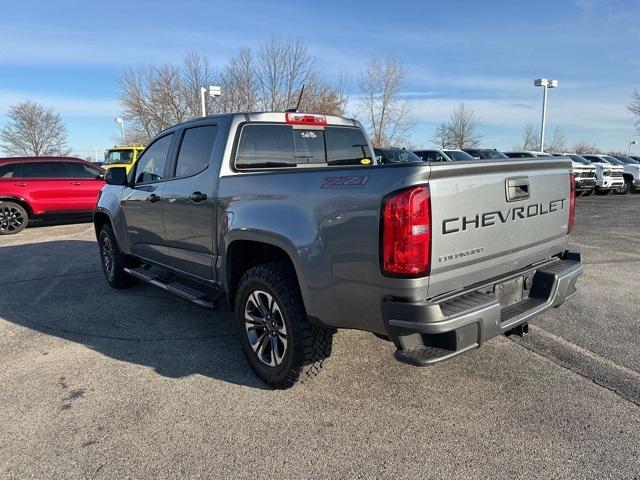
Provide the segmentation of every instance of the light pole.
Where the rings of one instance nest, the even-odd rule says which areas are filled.
[[[542,116],[541,125],[540,142],[539,151],[542,152],[544,151],[544,140],[546,117],[547,91],[548,88],[558,88],[558,80],[549,80],[544,78],[534,79],[534,86],[539,86],[543,87],[543,97]]]
[[[206,117],[206,94],[213,98],[217,97],[221,95],[221,88],[222,87],[218,86],[211,85],[207,87],[200,87],[201,109],[202,117]]]
[[[637,145],[638,143],[638,141],[637,140],[633,140],[629,142],[628,155],[632,154],[631,153],[632,145]]]
[[[121,133],[122,143],[124,146],[125,141],[124,128],[124,119],[121,117],[116,117],[115,120],[115,122],[120,124],[121,126]]]

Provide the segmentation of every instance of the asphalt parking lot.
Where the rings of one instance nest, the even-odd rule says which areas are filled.
[[[429,368],[417,368],[395,362],[391,345],[362,332],[342,331],[335,337],[333,354],[322,374],[314,381],[287,391],[273,391],[257,380],[243,358],[225,309],[213,314],[146,284],[116,293],[103,280],[91,223],[31,228],[17,236],[0,238],[0,479],[91,478],[439,478],[640,478],[640,301],[640,195],[579,198],[573,244],[584,253],[585,269],[575,300],[536,319],[526,339],[495,338],[480,349]]]

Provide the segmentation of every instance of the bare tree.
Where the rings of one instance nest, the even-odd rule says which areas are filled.
[[[222,95],[214,101],[208,98],[207,113],[266,110],[273,111],[283,111],[288,108],[295,107],[301,88],[305,86],[300,109],[312,112],[339,115],[343,113],[347,99],[342,79],[334,85],[325,80],[315,68],[316,61],[302,41],[293,41],[274,37],[254,53],[249,47],[243,47],[224,67],[217,77],[206,58],[194,53],[188,54],[180,65],[142,65],[126,70],[119,82],[121,92],[120,97],[124,115],[127,119],[127,142],[146,143],[160,131],[170,126],[201,115],[200,87],[217,83],[221,85]]]
[[[563,130],[560,127],[556,127],[550,140],[544,144],[544,151],[553,153],[562,152],[566,150],[566,137]]]
[[[445,121],[437,127],[433,137],[432,138],[433,143],[437,145],[439,148],[444,149],[450,147],[450,135],[449,126]]]
[[[8,115],[9,121],[0,133],[0,140],[2,144],[2,149],[8,156],[33,156],[68,155],[70,151],[67,147],[67,130],[59,114],[52,109],[31,101],[26,101],[9,107]]]
[[[640,132],[640,93],[635,89],[631,101],[627,108],[631,114],[635,117],[635,124],[638,129],[639,134]]]
[[[221,73],[220,82],[222,94],[218,101],[219,109],[224,112],[254,111],[259,109],[258,105],[259,103],[258,82],[256,60],[250,48],[243,47],[235,57],[232,57]]]
[[[587,142],[582,141],[575,144],[572,149],[576,154],[600,154],[601,150],[596,146]]]
[[[538,150],[539,146],[539,133],[534,127],[532,123],[528,123],[523,129],[522,134],[522,139],[520,144],[514,146],[514,150],[520,150],[533,151]]]
[[[408,103],[399,99],[399,94],[406,77],[404,67],[401,62],[393,58],[388,58],[383,61],[373,58],[366,69],[360,73],[359,84],[361,96],[360,103],[361,110],[373,144],[375,147],[398,145],[406,142],[406,137],[415,124],[415,120],[411,114]]]
[[[475,114],[474,111],[467,108],[462,102],[457,109],[453,111],[448,122],[449,138],[449,142],[452,147],[461,149],[466,148],[472,148],[477,146],[482,139],[482,135],[478,133],[479,119]]]
[[[200,116],[201,110],[199,91],[200,87],[213,83],[214,76],[207,60],[194,52],[185,56],[181,66],[167,65],[157,66],[142,64],[136,67],[127,69],[119,81],[121,103],[124,115],[128,121],[128,141],[134,140],[147,142],[162,130],[177,123]]]

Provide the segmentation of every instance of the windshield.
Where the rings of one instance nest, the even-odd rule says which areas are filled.
[[[400,149],[378,149],[382,154],[383,159],[383,163],[407,163],[422,162],[422,159],[412,152],[408,150]]]
[[[478,152],[480,157],[483,159],[505,159],[509,158],[501,152],[500,152],[496,150],[482,150]]]
[[[614,157],[616,158],[621,162],[625,164],[638,164],[639,162],[627,156],[617,156],[619,157]]]
[[[133,159],[134,151],[132,150],[110,150],[105,153],[105,165],[118,164],[128,164],[132,163]]]
[[[569,156],[573,161],[584,164],[590,164],[590,162],[586,159],[582,157],[579,155],[569,155]]]
[[[611,164],[616,165],[624,165],[624,163],[614,157],[608,156],[603,157]]]
[[[456,150],[444,150],[444,152],[451,160],[456,161],[462,161],[475,160],[474,157],[465,152]]]

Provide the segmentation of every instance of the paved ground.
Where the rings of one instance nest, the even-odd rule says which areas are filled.
[[[586,255],[585,273],[575,300],[540,318],[525,341],[498,338],[476,351],[431,368],[421,369],[394,362],[392,346],[361,332],[341,332],[336,336],[334,355],[316,381],[285,392],[268,390],[250,371],[231,332],[228,311],[211,314],[145,284],[123,292],[111,291],[102,278],[91,224],[31,228],[19,236],[0,239],[0,479],[91,478],[353,478],[640,478],[640,378],[639,339],[640,195],[631,196],[579,199],[575,243]]]

